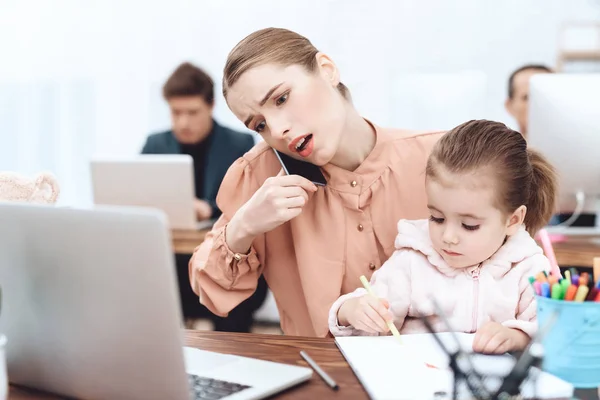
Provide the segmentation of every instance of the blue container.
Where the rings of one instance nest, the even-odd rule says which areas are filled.
[[[543,340],[544,350],[544,359],[542,369],[570,383],[577,388],[593,388],[600,387],[600,302],[583,302],[561,301],[537,296],[537,303],[539,327],[543,327],[546,322],[556,310],[559,314],[556,322]]]

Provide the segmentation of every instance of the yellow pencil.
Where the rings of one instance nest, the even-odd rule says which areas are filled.
[[[586,297],[588,294],[589,290],[588,286],[582,285],[584,286],[579,286],[575,296],[574,302],[581,302],[585,301]]]
[[[394,324],[393,321],[387,321],[387,324],[394,337],[402,344],[402,340],[398,330],[397,329]],[[360,277],[360,281],[361,281],[364,287],[370,295],[376,298],[377,298],[371,287],[367,279],[364,275]]]

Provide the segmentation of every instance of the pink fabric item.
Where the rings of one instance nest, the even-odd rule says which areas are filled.
[[[28,177],[12,172],[4,172],[0,171],[0,201],[11,202],[23,202],[41,204],[54,204],[57,200],[60,191],[58,183],[55,177],[49,173],[41,173],[34,177]]]
[[[528,278],[542,271],[550,272],[550,265],[542,250],[523,227],[504,244],[494,255],[479,266],[465,269],[451,268],[434,249],[429,236],[428,220],[411,221],[401,220],[398,224],[398,234],[395,241],[396,250],[388,261],[371,277],[371,285],[376,295],[389,301],[390,309],[395,317],[394,321],[401,333],[422,333],[427,331],[420,321],[414,318],[420,314],[432,317],[433,326],[438,332],[449,329],[437,318],[430,298],[434,297],[448,317],[452,331],[472,333],[488,321],[495,321],[507,327],[519,329],[531,336],[537,331],[537,311],[535,297]],[[366,295],[366,290],[359,288],[353,292],[342,296],[331,307],[329,315],[329,329],[334,336],[369,335],[364,331],[338,325],[337,313],[341,305],[350,298]]]

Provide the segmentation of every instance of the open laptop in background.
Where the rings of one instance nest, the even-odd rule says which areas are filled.
[[[193,202],[195,196],[193,160],[190,155],[135,155],[126,157],[96,157],[91,162],[91,173],[94,205],[139,206],[157,208],[163,211],[167,216],[171,229],[193,230],[209,228],[214,224],[214,220],[198,222],[196,218]]]
[[[309,379],[312,375],[312,369],[183,347],[181,320],[169,231],[164,213],[150,209],[107,207],[94,210],[84,210],[17,204],[0,203],[0,279],[3,295],[0,331],[8,337],[7,354],[8,374],[12,383],[35,388],[70,397],[96,399],[214,399],[235,400],[264,398]]]

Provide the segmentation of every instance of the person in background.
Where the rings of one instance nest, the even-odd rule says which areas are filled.
[[[214,99],[214,81],[201,69],[186,61],[176,68],[163,86],[163,96],[168,104],[170,110],[172,126],[170,130],[150,135],[142,150],[142,154],[188,154],[193,158],[195,186],[195,210],[199,221],[219,218],[221,212],[216,203],[216,196],[222,181],[229,167],[254,146],[254,138],[249,134],[235,131],[218,124],[213,117]],[[240,332],[249,332],[253,322],[253,314],[263,303],[267,294],[267,286],[264,278],[260,280],[253,295],[239,305],[225,318],[217,316],[200,304],[198,297],[191,289],[187,274],[189,255],[177,255],[176,261],[183,315],[187,318],[209,318],[217,331]]]
[[[545,73],[553,73],[552,69],[544,65],[536,64],[529,64],[521,67],[516,70],[510,75],[508,83],[508,97],[505,103],[506,110],[514,117],[519,126],[519,130],[527,139],[528,131],[528,109],[529,87],[531,77],[536,74]],[[570,225],[577,226],[588,227],[595,226],[596,215],[593,213],[583,213]],[[564,222],[570,218],[572,214],[569,212],[562,212],[554,215],[549,222],[549,225],[557,225]]]
[[[218,124],[213,118],[214,98],[214,85],[212,79],[200,68],[186,62],[178,66],[163,86],[163,96],[168,104],[170,110],[172,126],[170,130],[150,135],[142,150],[142,154],[187,154],[193,157],[195,185],[195,210],[199,221],[218,218],[221,213],[216,204],[216,195],[227,170],[235,160],[241,157],[254,146],[254,138],[249,134],[235,131]]]
[[[532,76],[541,73],[550,73],[554,72],[548,67],[543,65],[529,64],[521,67],[516,70],[510,75],[508,83],[508,97],[505,102],[505,107],[507,111],[516,121],[519,127],[519,132],[527,139],[528,128],[528,109],[529,83]]]

